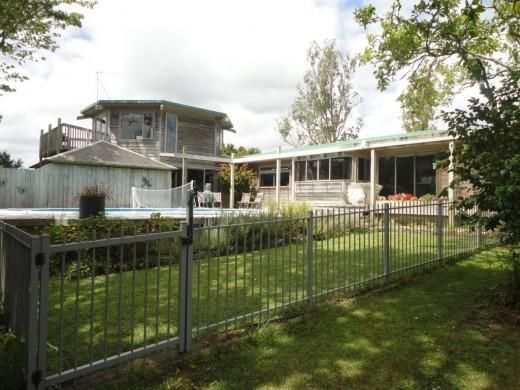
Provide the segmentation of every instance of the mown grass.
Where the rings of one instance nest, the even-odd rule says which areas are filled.
[[[247,336],[212,348],[205,352],[179,363],[140,361],[121,371],[116,381],[93,382],[93,386],[101,388],[168,389],[397,389],[519,389],[518,374],[520,370],[520,328],[512,323],[502,322],[495,307],[489,304],[488,297],[506,278],[507,268],[496,255],[504,249],[497,249],[478,254],[469,259],[415,277],[402,287],[376,293],[356,299],[335,300],[316,306],[314,310],[289,321],[264,325]]]
[[[48,340],[48,372],[53,373],[106,357],[173,336],[177,335],[179,269],[177,264],[158,267],[159,258],[149,257],[147,269],[102,275],[91,278],[62,281],[54,276],[49,283]],[[306,244],[302,242],[286,242],[277,247],[240,253],[234,248],[222,248],[220,257],[197,255],[193,264],[193,313],[194,337],[198,338],[238,328],[250,323],[260,322],[284,312],[283,305],[304,300],[306,284]],[[332,289],[349,290],[368,287],[381,283],[384,268],[382,258],[383,234],[361,231],[326,240],[314,241],[313,286],[315,295]],[[437,245],[433,230],[419,231],[411,229],[391,237],[391,271],[397,272],[393,277],[399,277],[399,270],[419,265],[418,269],[428,268],[419,264],[436,259]],[[474,234],[462,231],[445,239],[444,246],[446,254],[468,251],[474,247]],[[357,284],[374,278],[369,283]],[[255,315],[248,314],[261,311]]]

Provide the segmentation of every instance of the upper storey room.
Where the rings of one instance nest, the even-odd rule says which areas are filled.
[[[65,151],[80,147],[99,140],[106,140],[151,158],[175,165],[184,157],[201,161],[216,162],[229,160],[222,153],[224,144],[223,137],[224,131],[234,131],[232,122],[225,113],[163,100],[98,100],[82,110],[78,119],[91,120],[90,128],[62,123],[59,119],[57,127],[50,126],[46,132],[42,130],[40,140],[40,159]]]

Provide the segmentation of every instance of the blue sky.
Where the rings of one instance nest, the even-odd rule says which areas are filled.
[[[25,70],[31,79],[17,86],[18,92],[0,98],[0,113],[4,118],[0,126],[0,150],[6,149],[15,157],[21,157],[28,166],[37,161],[40,129],[56,123],[58,116],[65,122],[88,126],[86,122],[76,121],[79,110],[96,100],[96,72],[100,72],[99,98],[164,99],[226,112],[235,124],[238,134],[228,136],[224,141],[247,146],[258,146],[267,151],[283,144],[275,129],[276,120],[288,110],[306,67],[305,53],[312,40],[336,39],[341,47],[355,54],[365,47],[365,33],[353,20],[352,10],[363,3],[359,1],[265,0],[258,2],[235,0],[210,1],[150,0],[146,2],[119,0],[103,0],[92,10],[85,11],[84,28],[67,30],[60,40],[60,47],[55,53],[47,53],[47,61],[26,65]],[[388,91],[379,92],[369,66],[358,70],[353,83],[363,100],[357,112],[365,123],[360,136],[384,135],[401,132],[400,111],[396,98],[405,85],[401,82],[394,84]],[[377,7],[388,8],[389,1],[379,0],[374,2]]]

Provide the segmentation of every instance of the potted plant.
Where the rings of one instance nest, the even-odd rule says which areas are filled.
[[[79,197],[80,198],[79,217],[81,219],[105,213],[105,201],[108,197],[107,191],[105,187],[101,185],[93,185],[85,186],[82,190]]]

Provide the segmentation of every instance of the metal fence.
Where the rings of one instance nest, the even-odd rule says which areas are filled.
[[[25,344],[24,367],[28,380],[28,388],[38,388],[67,381],[126,360],[167,348],[185,352],[190,350],[192,341],[227,332],[274,318],[290,310],[299,311],[334,293],[368,288],[425,268],[448,258],[471,253],[476,249],[494,242],[494,234],[482,230],[445,202],[394,206],[384,205],[371,209],[318,210],[302,217],[237,216],[235,220],[226,219],[225,223],[194,227],[191,219],[178,230],[163,231],[160,225],[148,227],[145,231],[93,231],[89,240],[78,242],[50,242],[49,235],[33,236],[0,222],[0,276],[3,304],[12,330],[21,337]]]

